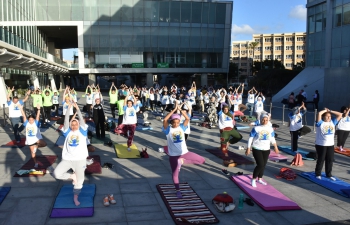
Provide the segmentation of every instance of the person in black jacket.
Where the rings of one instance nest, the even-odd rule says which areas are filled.
[[[105,130],[104,126],[105,120],[105,116],[104,111],[99,98],[95,99],[95,101],[96,104],[92,107],[93,111],[93,120],[95,124],[96,132],[96,137],[99,138],[105,138]]]

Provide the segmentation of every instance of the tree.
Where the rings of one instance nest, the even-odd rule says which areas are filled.
[[[261,43],[257,42],[252,42],[250,43],[249,44],[248,49],[251,49],[253,54],[251,67],[252,75],[253,75],[255,71],[253,71],[253,67],[255,52],[255,48]],[[249,56],[249,52],[248,50],[248,54]]]
[[[230,62],[229,65],[228,79],[230,80],[237,79],[239,76],[239,72],[238,65],[236,63]]]
[[[261,71],[259,70],[270,69],[285,69],[285,68],[281,61],[277,60],[278,59],[273,60],[269,60],[267,59],[262,62],[260,61],[256,61],[253,63],[253,67],[256,72]]]
[[[305,68],[305,62],[303,61],[299,62],[297,64],[293,65],[293,70],[300,72]]]

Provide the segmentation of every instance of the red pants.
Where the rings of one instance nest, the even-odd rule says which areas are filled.
[[[115,129],[115,133],[120,134],[127,136],[128,140],[127,141],[127,145],[129,148],[132,144],[132,140],[133,142],[134,135],[136,128],[136,124],[121,124]],[[129,130],[129,135],[128,133]]]

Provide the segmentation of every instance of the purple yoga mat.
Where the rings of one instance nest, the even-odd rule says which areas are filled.
[[[259,184],[257,181],[257,187],[251,187],[251,181],[252,175],[241,175],[239,176],[232,176],[231,178],[234,183],[239,187],[255,202],[266,211],[292,210],[300,210],[301,208],[294,202],[269,184],[265,185]]]
[[[276,162],[280,162],[287,161],[288,158],[286,156],[279,154],[278,155],[275,151],[271,150],[270,151],[269,160],[272,161]]]
[[[93,216],[94,212],[94,208],[92,207],[88,207],[90,208],[85,208],[67,209],[52,209],[52,211],[50,217],[52,218],[56,218],[73,217],[89,217]]]

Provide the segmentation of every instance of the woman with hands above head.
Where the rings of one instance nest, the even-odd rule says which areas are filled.
[[[77,103],[69,103],[69,109],[71,109],[73,105],[79,117],[79,121],[74,118],[70,121],[69,114],[66,114],[64,120],[63,134],[66,138],[63,146],[62,155],[62,161],[59,163],[54,171],[54,176],[58,179],[66,180],[68,179],[72,179],[74,196],[73,200],[76,206],[80,205],[78,198],[79,195],[83,186],[84,179],[86,166],[86,159],[88,155],[87,144],[86,142],[87,138],[87,126],[86,126],[80,110]],[[72,174],[67,172],[70,169],[74,170]]]
[[[32,115],[28,116],[28,120],[27,118],[24,111],[22,106],[20,106],[21,114],[22,112],[23,122],[23,126],[25,127],[26,133],[26,139],[25,144],[29,147],[31,154],[31,156],[35,164],[34,167],[35,168],[39,167],[36,158],[36,152],[38,147],[44,147],[47,145],[42,136],[40,132],[40,125],[39,121],[40,115],[40,106],[38,103],[37,107],[37,111],[36,118]]]
[[[270,143],[272,143],[275,151],[278,155],[279,151],[275,138],[274,131],[272,127],[268,125],[268,114],[261,114],[260,125],[253,128],[251,132],[250,131],[250,136],[248,142],[248,146],[246,151],[246,155],[250,155],[251,150],[257,165],[254,169],[251,184],[253,187],[257,187],[256,182],[257,177],[258,179],[258,183],[265,185],[267,184],[262,179],[267,162],[270,151]]]
[[[337,125],[337,145],[340,151],[345,151],[343,148],[350,132],[350,117],[349,113],[350,111],[350,107],[342,106],[340,112],[342,113],[342,117],[339,121]]]
[[[316,126],[316,136],[315,145],[317,156],[317,160],[315,170],[315,175],[317,179],[321,179],[321,172],[325,162],[325,167],[326,177],[334,181],[336,180],[332,175],[332,169],[334,158],[334,145],[335,125],[338,123],[342,116],[342,113],[335,111],[329,110],[327,107],[323,110],[319,111],[317,115]],[[337,117],[332,120],[331,114],[335,115]]]
[[[179,179],[179,175],[180,169],[183,164],[202,164],[206,161],[204,158],[194,153],[189,152],[185,141],[185,132],[188,126],[189,120],[190,120],[186,112],[182,110],[183,104],[179,105],[176,104],[173,110],[164,118],[163,123],[163,127],[162,129],[166,136],[168,149],[169,160],[172,172],[172,177],[176,191],[177,198],[181,198],[183,197],[180,190]],[[185,120],[181,125],[180,123],[181,116],[175,113],[176,111],[180,111]]]

